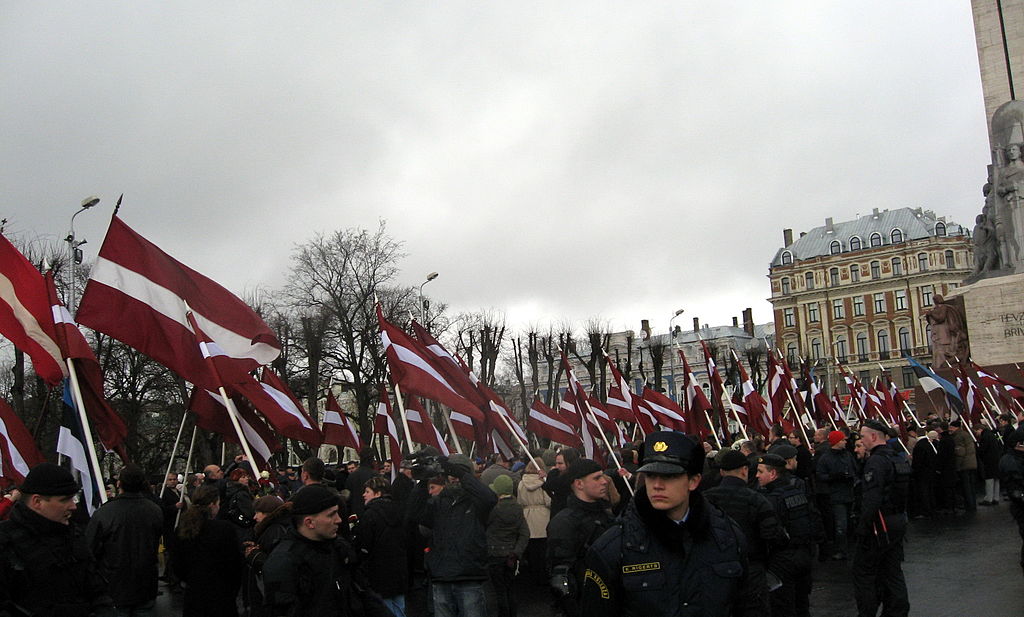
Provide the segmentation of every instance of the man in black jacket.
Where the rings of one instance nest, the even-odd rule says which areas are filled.
[[[52,617],[89,614],[98,608],[110,606],[110,598],[106,596],[105,583],[99,574],[83,537],[69,521],[77,507],[75,497],[81,488],[67,470],[52,463],[41,463],[30,471],[21,487],[22,498],[14,505],[9,520],[0,523],[0,613],[36,615],[40,617]]]
[[[486,617],[484,583],[488,578],[488,559],[486,539],[486,526],[489,513],[497,502],[497,496],[473,475],[473,462],[463,453],[440,459],[442,470],[448,477],[448,484],[437,496],[429,497],[427,478],[419,478],[409,498],[407,512],[410,519],[434,531],[426,561],[431,578],[435,617]]]
[[[839,430],[829,433],[830,449],[823,454],[818,462],[815,479],[818,485],[827,487],[832,524],[829,528],[833,531],[832,544],[832,559],[837,560],[846,559],[848,548],[848,528],[854,500],[854,487],[857,476],[857,466],[854,457],[846,448],[846,435]]]
[[[354,566],[356,553],[338,534],[338,526],[340,522],[338,496],[336,492],[323,485],[314,484],[305,487],[296,493],[291,501],[294,529],[273,549],[263,568],[267,607],[271,617],[346,617],[350,616],[389,617],[393,614],[385,607],[377,594],[367,588],[364,581],[360,581]]]
[[[122,469],[117,483],[120,494],[100,507],[93,515],[86,529],[86,539],[101,574],[109,583],[108,592],[119,614],[131,615],[152,610],[158,592],[158,550],[163,527],[163,514],[160,508],[144,494],[148,488],[144,474],[138,466],[130,464]]]
[[[373,448],[366,447],[359,452],[360,458],[358,467],[350,472],[345,482],[345,489],[349,491],[347,507],[348,514],[358,516],[362,514],[365,506],[363,498],[363,492],[366,482],[371,478],[379,475],[374,468],[375,454]],[[306,471],[304,462],[303,469],[303,480],[305,484]],[[321,461],[321,470],[323,464]]]
[[[725,449],[718,456],[718,464],[722,478],[718,486],[704,491],[704,496],[708,502],[718,507],[739,526],[747,540],[749,566],[745,585],[748,589],[748,604],[738,608],[737,614],[747,617],[770,615],[766,574],[766,560],[769,549],[778,549],[785,546],[789,537],[779,522],[772,506],[763,495],[747,487],[748,463],[747,458],[737,450]]]
[[[583,558],[590,546],[612,523],[611,505],[608,500],[610,479],[598,463],[590,459],[579,459],[570,465],[563,474],[572,492],[567,498],[565,507],[549,521],[547,528],[547,563],[559,605],[563,612],[571,617],[578,615],[579,592],[583,583]]]
[[[381,596],[390,610],[400,617],[405,615],[405,596],[409,586],[409,573],[407,558],[407,531],[405,526],[404,505],[392,500],[392,486],[388,478],[378,475],[367,481],[363,493],[365,509],[352,531],[352,542],[360,563],[360,567],[367,577],[371,588]]]
[[[672,430],[650,433],[645,440],[639,472],[644,474],[642,486],[621,518],[595,542],[586,555],[581,605],[581,612],[588,617],[688,615],[715,617],[732,615],[735,607],[747,604],[743,584],[747,563],[745,541],[737,525],[715,506],[707,502],[698,490],[705,454],[703,448],[684,434]]]

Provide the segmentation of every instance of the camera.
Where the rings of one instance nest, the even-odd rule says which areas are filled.
[[[443,472],[441,456],[428,452],[420,451],[410,455],[406,458],[411,464],[410,468],[414,479],[419,480],[427,479],[434,476],[441,475]]]

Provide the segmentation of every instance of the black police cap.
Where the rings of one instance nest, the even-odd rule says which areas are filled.
[[[58,465],[48,462],[43,462],[32,468],[27,475],[20,489],[23,494],[36,494],[44,496],[63,496],[74,495],[80,490],[80,486],[68,470]]]
[[[890,436],[890,431],[888,427],[880,421],[873,419],[869,419],[862,422],[862,427],[866,427],[877,431],[888,437]]]
[[[785,459],[778,455],[769,453],[759,456],[757,460],[758,464],[762,464],[780,469],[784,469],[786,465]]]
[[[777,455],[783,459],[790,459],[798,456],[798,449],[789,444],[781,444],[769,448],[768,453]]]
[[[718,455],[717,460],[720,469],[724,471],[729,471],[748,466],[749,462],[746,456],[737,450],[729,449],[725,449]]]
[[[641,455],[639,472],[662,474],[683,474],[696,475],[702,473],[705,454],[703,447],[685,434],[675,431],[657,431],[648,435],[645,439]]]

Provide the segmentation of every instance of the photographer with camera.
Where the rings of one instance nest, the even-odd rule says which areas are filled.
[[[498,501],[497,496],[472,474],[473,464],[467,456],[460,454],[444,457],[421,451],[410,456],[413,477],[417,482],[409,498],[407,513],[409,519],[433,530],[433,534],[425,565],[430,573],[435,617],[487,617],[483,583],[488,579],[488,557],[486,531],[488,516]],[[430,497],[426,480],[443,472],[448,476],[448,483],[439,494]]]

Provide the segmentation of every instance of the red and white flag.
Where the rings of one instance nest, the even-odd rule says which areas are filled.
[[[38,376],[51,386],[59,385],[67,373],[56,337],[50,312],[50,304],[43,276],[6,238],[0,235],[0,334],[12,342],[16,348],[28,355]]]
[[[582,442],[584,458],[594,459],[597,453],[594,435],[596,429],[589,417],[586,405],[587,395],[583,390],[564,352],[562,352],[561,359],[568,383],[568,387],[562,398],[559,408],[560,415],[578,434]]]
[[[263,368],[259,384],[264,392],[268,395],[275,408],[272,413],[280,418],[279,423],[271,422],[282,435],[307,443],[315,447],[320,445],[323,440],[322,434],[316,424],[308,415],[301,404],[284,381],[275,372],[268,368]],[[258,410],[270,419],[266,406],[257,406]],[[282,426],[277,428],[278,423]]]
[[[124,441],[129,433],[126,424],[105,398],[103,384],[103,373],[95,354],[62,302],[58,298],[52,272],[48,272],[45,277],[48,296],[51,303],[51,311],[56,339],[64,357],[68,358],[74,365],[86,413],[90,421],[91,427],[105,448],[117,452],[123,461],[127,461],[127,455],[124,449]]]
[[[359,451],[363,445],[351,420],[345,415],[332,392],[328,391],[322,428],[323,442],[327,444],[343,447],[349,447]]]
[[[527,429],[539,436],[564,445],[576,448],[581,448],[583,444],[580,438],[569,424],[553,410],[542,402],[539,398],[535,398],[530,408],[527,418]]]
[[[199,350],[198,340],[186,317],[189,308],[202,330],[242,371],[251,371],[271,362],[279,355],[281,345],[272,331],[248,305],[217,283],[179,262],[135,232],[114,215],[93,269],[76,316],[79,323],[115,338],[149,356],[172,370],[186,380],[214,391],[217,386]]]
[[[205,430],[219,434],[226,442],[238,444],[238,437],[228,415],[228,408],[221,395],[195,386],[189,402],[189,408],[196,416],[196,425]],[[259,468],[265,469],[272,453],[280,450],[282,446],[272,431],[263,420],[259,418],[251,406],[240,397],[236,396],[231,398],[238,413],[237,419],[243,434],[253,453],[259,460],[255,462]]]
[[[644,435],[654,431],[656,422],[649,410],[642,406],[639,397],[633,393],[627,381],[612,361],[610,356],[604,354],[612,377],[609,386],[606,408],[610,416],[619,420],[637,423]]]
[[[398,430],[393,418],[391,403],[390,398],[385,387],[382,384],[379,388],[379,400],[376,417],[374,423],[374,432],[388,439],[391,459],[394,469],[398,469],[402,460],[402,452]]]
[[[658,424],[666,429],[684,432],[688,429],[682,409],[667,396],[645,385],[642,395],[643,404],[651,411]]]
[[[679,355],[682,361],[684,373],[684,384],[683,388],[685,405],[684,410],[688,428],[704,439],[710,434],[710,429],[707,424],[710,418],[709,414],[713,408],[703,389],[697,381],[682,349],[678,349]]]
[[[14,484],[21,484],[31,468],[45,460],[41,454],[31,434],[6,401],[0,399],[0,476],[9,480]]]
[[[484,416],[480,408],[468,399],[452,385],[435,360],[434,354],[413,338],[385,319],[380,304],[376,308],[381,337],[392,378],[405,394],[419,396],[435,401],[460,412],[476,421],[482,421]]]
[[[425,410],[421,400],[417,397],[409,397],[406,401],[406,413],[411,439],[415,442],[437,448],[443,455],[447,456],[451,453],[448,446]]]
[[[751,427],[764,435],[768,435],[773,419],[770,415],[765,400],[755,388],[751,380],[739,359],[734,356],[740,374],[743,405],[747,413]]]

